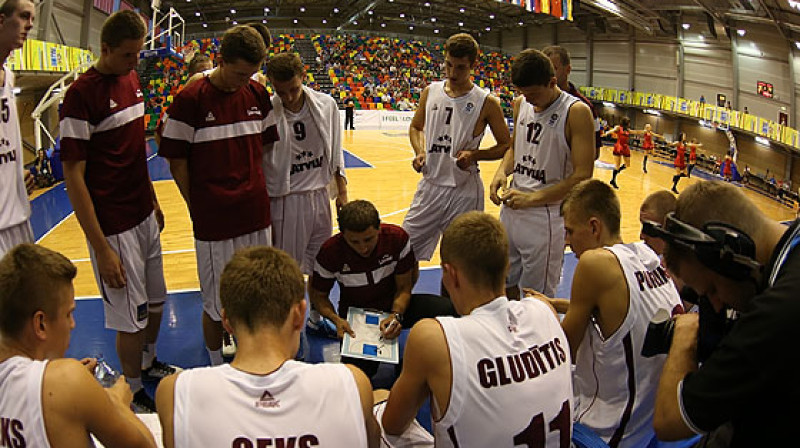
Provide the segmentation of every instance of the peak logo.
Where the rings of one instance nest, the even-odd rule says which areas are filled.
[[[255,408],[280,408],[280,401],[275,398],[268,390],[265,390],[259,400],[255,401]]]

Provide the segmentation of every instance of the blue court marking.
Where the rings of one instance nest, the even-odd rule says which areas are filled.
[[[347,150],[343,150],[344,151],[345,167],[346,169],[355,168],[373,168],[373,166],[364,160],[354,155]]]

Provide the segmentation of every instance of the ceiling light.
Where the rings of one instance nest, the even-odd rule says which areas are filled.
[[[235,20],[233,20],[232,24],[234,25],[238,25],[238,22]]]
[[[519,26],[524,26],[524,22],[521,21],[519,22],[518,23]]]
[[[339,11],[339,9],[335,7],[333,10],[334,13],[338,13]]]
[[[195,11],[195,16],[198,17],[200,17],[201,14],[198,10],[196,13]]]
[[[796,41],[795,44],[795,45],[799,50],[800,48],[800,41]]]
[[[409,27],[409,30],[413,30],[414,28],[413,24],[412,26],[411,24]]]
[[[326,19],[322,19],[322,22],[323,24],[327,24],[327,20]]]
[[[495,15],[493,14],[489,14],[489,18],[493,20],[494,18],[495,20]]]
[[[428,2],[425,2],[424,5],[425,7],[429,7],[432,5]]]
[[[464,22],[458,22],[459,27],[463,27],[464,26]]]
[[[746,30],[744,29],[738,29],[737,32],[738,35],[741,36],[745,36],[746,32]]]
[[[306,11],[306,8],[302,6],[299,9],[300,12],[303,13]]]
[[[206,28],[208,27],[207,23],[203,23],[202,25],[205,29]]]
[[[683,23],[682,26],[683,29],[686,30],[690,29],[691,25],[688,23]]]
[[[432,23],[434,23],[438,20],[434,17],[432,17],[431,20]]]
[[[458,10],[462,13],[465,13],[465,8],[460,8],[460,10]]]
[[[434,29],[434,33],[437,34],[439,33],[439,29]]]
[[[381,27],[385,28],[386,26],[386,24],[385,23],[381,23]]]
[[[358,25],[358,21],[353,21],[354,26],[355,25]]]
[[[269,13],[270,12],[270,8],[269,7],[265,7],[264,10],[265,13]]]
[[[369,10],[368,13],[369,15],[373,15],[374,14],[373,10]]]
[[[267,19],[262,19],[262,23],[267,24]]]
[[[296,24],[298,23],[298,19],[293,19],[293,23]]]
[[[405,16],[405,15],[404,13],[400,13],[399,17],[402,18],[406,17]]]
[[[487,26],[485,29],[487,32],[490,31],[491,31],[491,27]]]
[[[236,10],[234,9],[232,9],[230,10],[231,14],[236,14]]]
[[[769,140],[763,137],[757,136],[756,135],[755,140],[756,142],[762,145],[766,146],[770,146],[770,144]]]

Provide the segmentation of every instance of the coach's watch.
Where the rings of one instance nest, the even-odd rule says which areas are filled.
[[[403,315],[402,313],[394,312],[393,315],[395,320],[402,325],[403,323]]]

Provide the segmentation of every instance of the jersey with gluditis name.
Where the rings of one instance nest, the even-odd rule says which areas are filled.
[[[101,74],[93,66],[68,87],[60,113],[61,161],[85,161],[85,180],[101,229],[106,236],[119,234],[136,226],[149,216],[153,209],[153,199],[147,166],[147,159],[144,129],[144,100],[136,71],[132,71],[124,75]]]
[[[4,85],[0,86],[0,229],[6,229],[25,222],[30,216],[30,206],[24,179],[24,164],[22,154],[21,137],[15,97],[13,93],[14,83],[13,71],[2,65],[5,76]]]
[[[290,180],[290,192],[296,192],[313,191],[327,186],[330,180],[330,172],[326,158],[326,152],[318,126],[314,120],[310,111],[309,100],[305,100],[300,112],[294,113],[284,107],[284,114],[293,134],[282,137],[288,148],[278,146],[273,150],[289,150],[291,155]]]
[[[44,421],[41,391],[44,372],[47,361],[37,361],[19,356],[14,356],[0,363],[0,421],[2,421],[2,433],[0,433],[0,446],[19,447],[38,447],[49,448],[49,444]]]
[[[452,382],[449,401],[446,410],[431,404],[433,416],[443,411],[440,419],[434,423],[436,447],[506,447],[517,446],[566,448],[570,446],[572,421],[572,388],[570,355],[566,337],[552,310],[538,299],[524,298],[519,301],[511,301],[502,296],[459,318],[437,317],[445,336],[451,359]]]
[[[461,185],[478,172],[477,163],[463,170],[456,165],[458,151],[477,149],[482,139],[485,127],[477,137],[473,137],[473,133],[488,93],[476,85],[467,93],[456,98],[449,97],[445,91],[445,81],[438,81],[430,84],[426,101],[425,138],[426,161],[422,171],[425,179],[437,185],[453,187]]]
[[[571,175],[573,169],[570,148],[565,136],[565,128],[570,107],[579,100],[562,91],[554,102],[541,112],[536,112],[533,105],[524,100],[519,104],[514,145],[514,168],[511,187],[523,191],[534,191],[559,182]]]
[[[165,116],[159,155],[167,158],[188,159],[190,210],[195,238],[202,241],[219,241],[233,238],[267,228],[270,224],[269,200],[262,168],[262,145],[279,140],[271,103],[266,90],[261,84],[251,80],[244,86],[233,92],[226,92],[213,85],[209,76],[205,77],[189,85],[175,97]]]
[[[340,297],[337,314],[346,318],[348,307],[353,306],[390,312],[397,289],[395,274],[405,274],[414,267],[416,258],[412,249],[409,236],[401,227],[391,224],[380,224],[376,247],[368,257],[364,257],[351,248],[340,233],[329,238],[321,247],[315,261],[313,276],[310,281],[312,287],[318,291],[328,293],[337,281],[340,288]]]
[[[605,248],[616,256],[624,274],[629,292],[628,311],[620,327],[609,338],[604,338],[594,320],[587,326],[583,340],[577,350],[575,364],[576,420],[591,429],[612,447],[645,447],[654,435],[652,421],[658,381],[666,355],[645,358],[640,354],[648,324],[658,310],[663,309],[672,314],[682,313],[683,309],[678,292],[656,254],[643,242],[628,244],[618,244]]]
[[[265,375],[254,375],[236,369],[229,364],[188,370],[181,373],[175,383],[174,418],[174,435],[175,447],[310,447],[367,447],[367,440],[364,417],[356,381],[348,368],[340,364],[307,364],[288,359],[278,370]]]

